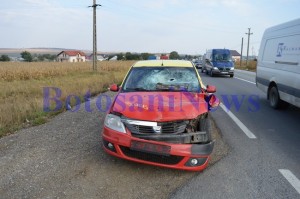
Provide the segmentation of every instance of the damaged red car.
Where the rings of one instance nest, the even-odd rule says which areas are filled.
[[[190,61],[170,60],[137,61],[130,69],[122,84],[118,86],[115,84],[110,87],[111,91],[118,92],[106,116],[102,133],[103,143],[103,147],[106,152],[114,156],[136,162],[158,166],[179,169],[195,171],[201,171],[207,167],[214,145],[211,135],[209,124],[208,114],[211,109],[219,105],[219,101],[213,94],[217,89],[213,86],[204,86],[198,73],[195,67]]]

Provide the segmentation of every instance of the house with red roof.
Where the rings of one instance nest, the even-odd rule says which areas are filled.
[[[60,62],[84,62],[86,61],[86,57],[85,53],[81,52],[83,51],[73,50],[68,50],[60,52],[57,56],[57,61]]]
[[[241,61],[240,60],[240,56],[241,57],[240,53],[239,53],[235,50],[230,50],[232,57],[233,60],[237,62]]]

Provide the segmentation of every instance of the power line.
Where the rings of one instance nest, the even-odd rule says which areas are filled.
[[[103,6],[101,5],[96,3],[96,0],[93,0],[93,5],[87,7],[93,7],[93,71],[97,71],[97,28],[96,23],[97,25],[96,20],[96,8],[99,6]]]
[[[242,37],[241,47],[241,51],[240,62],[240,66],[242,66],[242,62],[243,50],[243,42],[244,38]]]
[[[247,53],[246,66],[248,66],[248,59],[249,51],[249,47],[250,35],[254,34],[252,33],[250,33],[251,28],[248,28],[248,33],[244,33],[248,35],[248,40],[247,49]]]

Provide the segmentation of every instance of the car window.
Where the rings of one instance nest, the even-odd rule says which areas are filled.
[[[137,67],[135,68],[133,67],[125,81],[123,85],[123,91],[182,91],[199,92],[201,88],[197,76],[196,72],[194,68],[184,67]]]

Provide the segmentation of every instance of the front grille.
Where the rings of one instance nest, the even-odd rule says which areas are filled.
[[[221,71],[229,71],[231,69],[229,68],[217,68]]]
[[[161,126],[161,128],[160,132],[155,131],[152,126],[145,126],[141,125],[129,124],[125,122],[125,126],[134,134],[151,134],[155,133],[176,134],[182,133],[184,132],[186,128],[187,122],[183,121],[178,121],[176,122],[168,122],[158,123],[158,126]]]
[[[169,155],[169,156],[154,154],[144,152],[133,150],[130,149],[130,148],[122,146],[120,146],[120,148],[125,155],[129,157],[133,158],[150,162],[152,162],[169,165],[174,165],[179,163],[183,158],[182,156]]]

